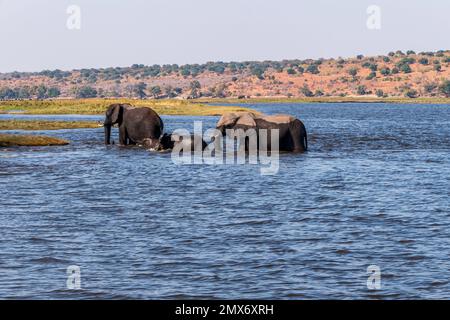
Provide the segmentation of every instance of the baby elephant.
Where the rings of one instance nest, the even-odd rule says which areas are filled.
[[[200,150],[203,151],[207,146],[206,142],[202,138],[201,136],[192,134],[187,137],[182,135],[176,134],[164,134],[160,139],[158,145],[153,149],[159,151],[164,151],[174,149],[176,146],[179,150],[182,149],[185,151],[189,150],[192,152]]]

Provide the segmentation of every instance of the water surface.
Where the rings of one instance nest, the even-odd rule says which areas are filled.
[[[249,106],[267,113],[291,113],[304,121],[309,133],[310,152],[300,155],[281,154],[279,174],[261,177],[258,165],[219,166],[199,165],[175,165],[168,154],[156,154],[138,148],[104,147],[103,128],[38,132],[72,140],[69,146],[0,149],[0,298],[140,298],[151,299],[184,298],[326,299],[331,298],[450,298],[450,156],[450,106],[442,105],[336,104],[260,104]],[[192,128],[194,120],[203,120],[204,129],[213,127],[218,117],[163,116],[168,131],[178,128]],[[77,264],[81,269],[82,291],[71,291],[66,288],[66,267]],[[379,265],[382,273],[382,289],[375,292],[366,288],[368,265]],[[57,116],[69,120],[102,120],[99,116]],[[27,115],[0,115],[0,118],[23,118]]]

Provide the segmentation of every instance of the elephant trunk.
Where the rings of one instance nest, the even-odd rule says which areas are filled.
[[[306,129],[305,131],[304,141],[305,143],[305,151],[309,150],[308,149],[308,139]]]
[[[111,125],[104,125],[105,139],[105,144],[108,145],[110,144],[111,126]]]

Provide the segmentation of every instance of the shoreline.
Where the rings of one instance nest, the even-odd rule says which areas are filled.
[[[244,104],[267,103],[293,103],[304,104],[308,103],[312,104],[331,103],[376,103],[383,104],[387,103],[392,104],[450,104],[450,98],[405,98],[401,97],[395,98],[362,97],[323,97],[301,98],[282,98],[262,97],[260,98],[247,98],[243,99],[231,98],[224,98],[210,99],[202,98],[194,100],[195,102],[208,104],[209,103]]]

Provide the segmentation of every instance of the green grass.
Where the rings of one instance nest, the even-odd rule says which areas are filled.
[[[6,113],[20,111],[26,114],[80,114],[95,115],[104,114],[109,105],[115,103],[129,103],[136,106],[147,106],[153,108],[159,115],[181,115],[204,116],[217,116],[229,111],[251,111],[250,109],[241,107],[219,106],[208,106],[202,103],[194,103],[190,101],[176,100],[141,100],[119,99],[67,99],[65,100],[41,100],[3,101],[0,102],[0,113]]]
[[[261,98],[239,99],[232,98],[218,99],[198,99],[194,101],[197,103],[234,103],[238,104],[265,103],[384,103],[407,104],[450,104],[450,98],[416,98],[394,97],[385,98],[369,97],[312,97],[310,98]]]
[[[36,120],[0,120],[0,130],[50,130],[69,129],[92,128],[96,128],[100,126],[97,123],[92,121],[58,121]]]
[[[66,140],[52,137],[45,136],[25,135],[20,135],[0,134],[0,147],[28,146],[45,146],[66,145],[70,143]]]

